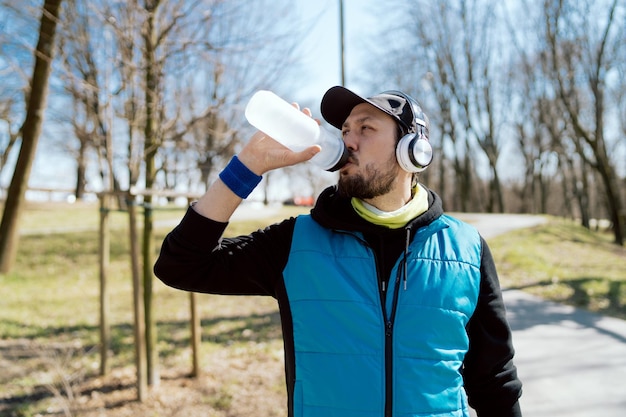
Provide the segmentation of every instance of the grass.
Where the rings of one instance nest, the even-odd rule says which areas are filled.
[[[98,203],[79,203],[71,204],[50,202],[52,203],[30,203],[23,214],[20,224],[21,232],[28,234],[38,234],[50,232],[98,230],[100,219],[100,209]],[[180,219],[186,207],[176,206],[157,207],[154,211],[154,219],[156,223]],[[126,212],[113,209],[109,213],[111,227],[119,229],[127,227],[128,221],[128,216]],[[141,215],[141,207],[138,211],[138,221],[143,221]]]
[[[74,397],[108,410],[105,415],[131,415],[120,411],[132,401],[134,353],[132,299],[127,221],[124,213],[112,213],[111,257],[109,291],[111,334],[110,365],[114,372],[105,383],[98,377],[99,351],[98,205],[47,205],[28,208],[22,219],[26,234],[21,237],[17,262],[13,272],[0,276],[0,368],[0,416],[61,415],[59,403]],[[198,295],[199,314],[202,319],[202,367],[211,370],[199,383],[184,382],[191,368],[188,293],[174,290],[155,280],[154,302],[158,331],[159,368],[163,370],[169,399],[150,402],[149,407],[180,407],[167,409],[136,409],[132,415],[173,415],[183,409],[186,416],[206,415],[207,407],[214,411],[210,416],[247,415],[284,415],[284,377],[282,369],[282,341],[276,301],[267,297],[233,297]],[[522,289],[546,298],[626,319],[626,249],[613,245],[609,234],[591,232],[570,221],[554,218],[547,225],[513,232],[488,240],[497,264],[503,287]],[[271,218],[233,222],[226,231],[229,235],[245,233],[303,210],[287,206],[284,211]],[[166,223],[180,219],[185,208],[155,211],[155,221]],[[172,224],[156,228],[156,250]],[[37,233],[50,228],[72,230],[59,233]],[[127,396],[121,399],[103,399],[117,392]],[[198,414],[192,413],[191,404],[198,404]]]
[[[503,287],[523,290],[547,299],[575,306],[599,313],[626,319],[626,249],[612,244],[613,234],[590,231],[569,220],[553,218],[547,225],[530,229],[521,229],[493,239],[489,241],[499,272]]]

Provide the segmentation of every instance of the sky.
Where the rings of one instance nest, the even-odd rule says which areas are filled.
[[[339,20],[339,5],[341,0],[293,0],[293,4],[300,19],[311,23],[311,31],[302,39],[301,52],[303,56],[303,83],[298,79],[297,89],[293,90],[294,97],[284,97],[289,101],[303,102],[310,106],[314,117],[321,119],[318,105],[327,88],[341,84]],[[374,12],[381,9],[381,2],[376,0],[343,0],[344,10],[344,22],[346,70],[346,86],[359,94],[373,94],[372,87],[358,80],[358,76],[366,71],[361,70],[365,64],[360,59],[368,49],[367,40],[372,34],[373,29],[385,24],[385,14]],[[73,161],[59,152],[48,152],[41,140],[29,183],[31,187],[42,188],[61,188],[69,190],[74,187],[75,169]],[[9,184],[13,170],[4,170],[0,183],[6,188]]]
[[[295,97],[285,98],[291,101],[303,101],[311,105],[314,118],[321,118],[319,111],[319,103],[325,91],[333,86],[341,84],[339,0],[296,0],[292,3],[297,9],[297,13],[303,20],[311,21],[312,29],[302,40],[303,62],[304,75],[306,82],[298,85],[298,90],[294,92]],[[346,80],[346,86],[359,93],[367,93],[366,88],[358,85],[352,75],[355,68],[359,68],[359,48],[362,48],[364,38],[369,28],[376,27],[375,22],[381,17],[373,15],[372,8],[377,0],[343,0],[344,14],[344,45]],[[53,188],[72,189],[74,185],[75,170],[73,162],[67,157],[46,152],[41,139],[29,183],[30,187],[39,188]],[[5,188],[10,183],[12,172],[5,171],[0,181]]]
[[[335,85],[341,85],[341,65],[339,4],[341,0],[322,0],[318,1],[296,0],[295,4],[302,16],[319,16],[315,23],[312,31],[303,41],[302,49],[307,52],[304,64],[310,71],[307,81],[308,86],[302,93],[308,98],[319,101],[326,90]],[[368,34],[369,28],[376,27],[375,22],[381,17],[372,15],[376,0],[343,0],[344,16],[344,43],[346,87],[353,89],[357,92],[363,93],[364,87],[358,84],[354,75],[360,65],[359,58],[364,41]]]

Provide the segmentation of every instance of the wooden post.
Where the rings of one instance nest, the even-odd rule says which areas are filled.
[[[201,325],[199,316],[197,310],[196,297],[197,299],[196,293],[190,292],[191,327],[192,358],[192,377],[199,377],[201,373],[199,362],[199,353],[201,341]]]
[[[152,194],[144,195],[143,210],[144,214],[142,247],[141,251],[143,262],[142,267],[144,320],[145,344],[147,363],[147,378],[149,386],[158,386],[160,382],[158,367],[157,332],[156,320],[154,313],[153,269],[154,259],[153,224],[153,212],[151,204]]]
[[[143,402],[147,397],[147,362],[144,315],[144,305],[143,290],[139,263],[140,255],[139,245],[137,231],[136,201],[134,195],[128,193],[128,200],[129,225],[130,233],[130,252],[132,273],[133,293],[134,319],[134,335],[136,359],[137,391],[137,397],[138,401]]]
[[[105,375],[109,373],[108,356],[108,352],[110,345],[109,306],[108,289],[107,291],[108,272],[110,260],[110,239],[109,216],[109,195],[106,193],[99,194],[100,206],[99,257],[100,296],[100,375]]]

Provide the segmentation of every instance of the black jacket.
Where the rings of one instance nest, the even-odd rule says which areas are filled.
[[[293,352],[288,333],[291,329],[290,316],[282,311],[288,308],[282,274],[289,254],[295,219],[291,218],[245,236],[220,239],[228,223],[216,222],[201,216],[190,208],[181,222],[164,240],[159,257],[155,265],[155,273],[166,285],[183,290],[217,294],[254,295],[269,295],[277,299],[280,307],[285,341],[287,387],[289,392],[293,373]],[[514,350],[496,270],[489,248],[483,239],[480,292],[477,307],[467,327],[470,345],[464,361],[463,376],[470,405],[483,417],[521,417],[518,399],[521,394],[521,386],[513,361]],[[374,225],[361,218],[353,209],[349,199],[340,196],[334,187],[329,187],[320,196],[311,212],[312,218],[326,228],[361,231],[376,254],[380,276],[388,276],[405,245],[405,228],[391,229]],[[408,223],[412,234],[443,214],[440,197],[429,190],[429,210]]]

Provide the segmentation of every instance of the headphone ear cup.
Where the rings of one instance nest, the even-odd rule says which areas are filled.
[[[431,162],[432,162],[433,154],[432,148],[428,140],[418,136],[419,135],[413,133],[405,135],[401,138],[396,147],[396,157],[398,162],[402,169],[408,172],[420,172],[426,169]]]

